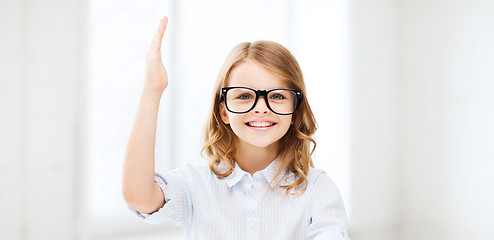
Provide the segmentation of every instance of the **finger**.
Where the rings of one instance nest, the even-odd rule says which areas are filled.
[[[160,51],[163,37],[167,26],[168,19],[166,16],[161,19],[160,20],[158,27],[154,35],[153,39],[151,43],[150,50],[159,51]]]

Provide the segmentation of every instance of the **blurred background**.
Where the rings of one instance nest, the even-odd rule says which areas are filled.
[[[265,39],[276,41],[287,47],[298,60],[304,73],[310,103],[319,125],[314,163],[317,167],[325,169],[341,190],[351,222],[349,232],[353,240],[494,239],[494,174],[494,31],[494,2],[489,0],[452,1],[440,0],[331,0],[327,1],[271,0],[242,1],[238,0],[122,0],[1,0],[0,6],[0,239],[19,240],[44,239],[125,240],[184,239],[182,229],[169,222],[157,225],[148,225],[138,220],[128,209],[121,197],[120,186],[123,157],[143,83],[145,54],[160,17],[167,15],[170,19],[163,46],[163,59],[168,71],[170,84],[162,98],[158,120],[156,151],[157,171],[163,172],[192,161],[205,161],[200,155],[202,131],[209,109],[216,75],[231,48],[241,42]]]

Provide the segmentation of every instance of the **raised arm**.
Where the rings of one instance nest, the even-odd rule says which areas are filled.
[[[154,36],[149,49],[146,55],[145,64],[145,81],[136,115],[127,145],[124,162],[122,188],[123,196],[128,205],[140,212],[147,213],[151,213],[157,210],[163,206],[165,202],[163,194],[158,184],[154,182],[155,162],[155,144],[157,117],[161,96],[168,84],[167,73],[165,68],[161,59],[161,44],[168,20],[166,16],[160,20],[158,28]]]

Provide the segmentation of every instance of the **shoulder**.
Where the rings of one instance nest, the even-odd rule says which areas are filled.
[[[308,189],[311,189],[312,191],[319,192],[323,191],[326,192],[339,192],[339,191],[336,185],[333,181],[327,174],[324,170],[310,167],[309,173],[307,177],[308,185]]]
[[[320,239],[324,238],[333,239],[350,239],[347,237],[341,237],[348,235],[346,231],[348,227],[348,217],[347,217],[344,204],[338,188],[332,180],[323,170],[320,169],[310,168],[308,177],[309,183],[308,187],[310,200],[310,223],[308,235],[310,239]]]
[[[207,162],[205,161],[201,161],[203,162],[197,162],[184,164],[181,168],[183,168],[185,172],[186,171],[187,171],[191,173],[202,175],[207,175],[211,173],[210,168]]]
[[[197,163],[195,162],[193,163],[189,163],[183,164],[177,168],[174,169],[165,173],[163,176],[167,177],[171,177],[178,178],[187,182],[192,182],[196,180],[200,181],[211,176],[211,171],[207,162],[201,162]]]
[[[309,194],[313,194],[322,191],[320,190],[327,191],[338,191],[337,187],[332,180],[326,173],[324,170],[316,168],[310,167],[309,171],[307,175],[306,184],[307,182],[307,187],[305,192]],[[279,185],[286,185],[293,184],[297,178],[293,172],[287,172],[280,181]],[[301,184],[292,190],[295,192],[302,190],[305,186],[305,184]]]
[[[346,223],[347,220],[345,208],[341,194],[338,188],[331,178],[322,170],[318,170],[313,170],[314,174],[312,177],[312,186],[309,184],[308,188],[310,193],[311,213],[314,216],[326,216],[322,218],[328,218],[328,217],[340,219],[342,223]]]
[[[317,182],[320,181],[325,179],[323,178],[329,178],[324,170],[316,168],[310,167],[309,172],[307,176],[308,185],[313,185]]]

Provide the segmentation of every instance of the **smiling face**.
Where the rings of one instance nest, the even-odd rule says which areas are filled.
[[[231,128],[239,140],[239,144],[246,146],[251,146],[260,148],[271,147],[277,148],[278,144],[278,140],[282,138],[288,130],[292,121],[292,115],[278,115],[269,110],[266,104],[266,100],[261,96],[256,105],[251,111],[241,114],[232,113],[227,110],[223,102],[220,106],[221,119],[226,124],[230,124]],[[260,90],[267,90],[277,88],[289,88],[288,84],[278,75],[269,71],[261,65],[250,60],[249,59],[237,66],[232,70],[228,79],[228,87],[247,87]]]

